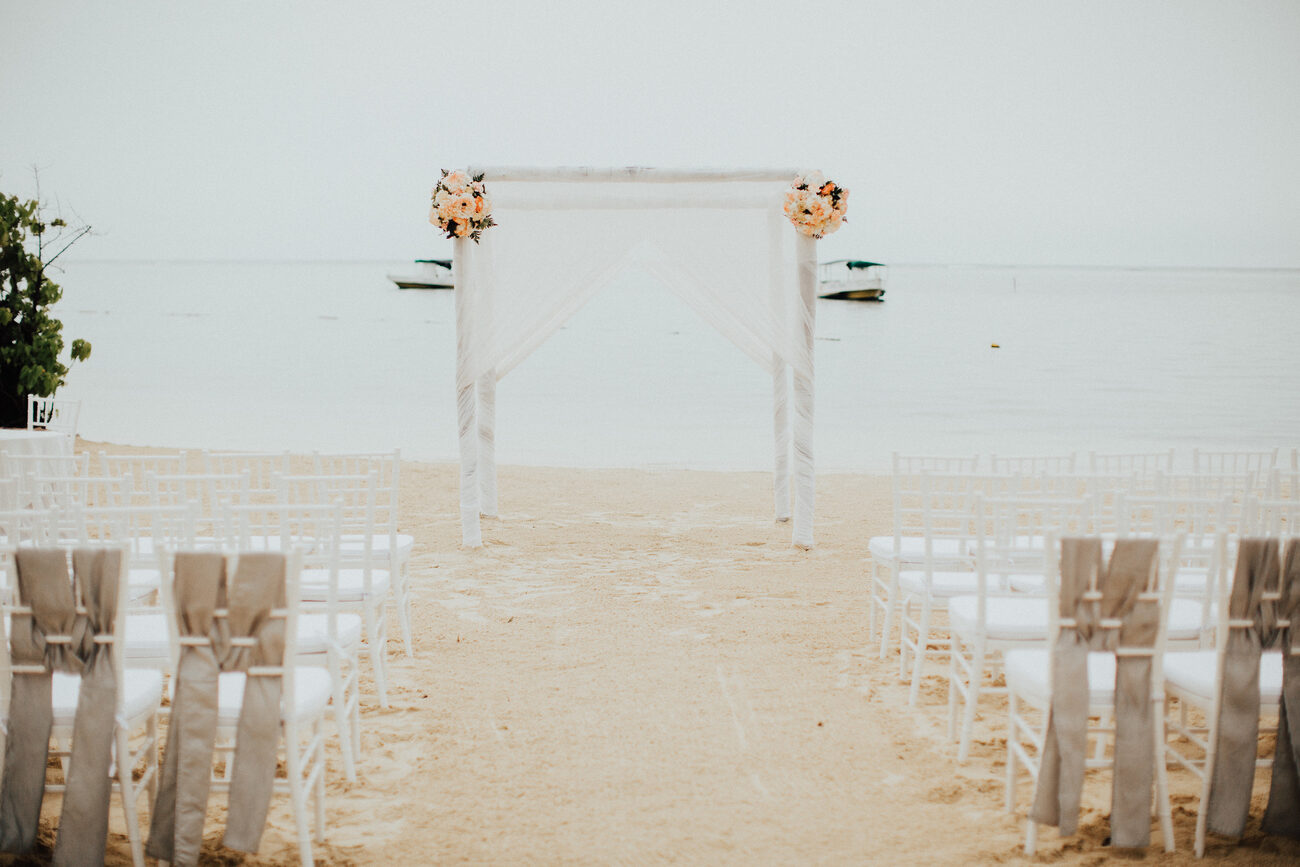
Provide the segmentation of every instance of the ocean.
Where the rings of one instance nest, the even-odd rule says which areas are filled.
[[[1058,454],[1070,452],[1272,448],[1300,446],[1300,339],[1300,271],[891,266],[884,303],[820,300],[817,307],[815,456],[819,471],[889,472],[890,454]],[[85,439],[135,445],[254,450],[401,450],[406,459],[456,461],[455,323],[450,290],[398,290],[385,275],[411,271],[410,263],[74,262],[60,276],[65,342],[80,337],[93,343],[92,358],[73,367],[59,396],[83,401],[79,431]],[[631,271],[582,309],[566,326],[499,383],[497,439],[499,463],[554,466],[760,470],[772,467],[771,377],[651,278]]]

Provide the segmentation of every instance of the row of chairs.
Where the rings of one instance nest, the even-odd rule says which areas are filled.
[[[1026,772],[1036,786],[1026,825],[1026,854],[1035,854],[1040,823],[1059,825],[1063,834],[1073,833],[1079,789],[1069,798],[1061,781],[1071,769],[1110,767],[1115,775],[1111,813],[1112,846],[1146,846],[1151,814],[1157,818],[1164,850],[1175,850],[1168,772],[1177,767],[1192,773],[1198,790],[1194,853],[1204,856],[1210,831],[1239,839],[1247,822],[1256,767],[1270,767],[1275,759],[1257,756],[1261,723],[1279,733],[1277,760],[1292,763],[1283,780],[1294,778],[1294,759],[1277,717],[1285,685],[1286,658],[1300,652],[1288,622],[1300,614],[1300,537],[1233,539],[1221,533],[1213,545],[1214,616],[1209,647],[1196,647],[1177,622],[1177,574],[1186,553],[1187,536],[1135,540],[1158,546],[1159,555],[1128,597],[1132,607],[1123,612],[1123,590],[1103,586],[1119,571],[1116,554],[1098,559],[1094,570],[1062,569],[1061,558],[1077,553],[1080,541],[1119,552],[1120,540],[1084,539],[1053,540],[1048,546],[1051,625],[1046,644],[1002,648],[1007,698],[1006,761],[1006,810],[1016,812],[1019,782]],[[1300,813],[1300,799],[1274,784],[1263,829],[1293,835]],[[1074,706],[1073,750],[1059,740],[1059,731],[1068,730],[1071,702]],[[1137,665],[1140,678],[1125,680],[1124,668]]]
[[[1017,520],[1030,528],[1058,523],[1065,533],[1166,533],[1180,527],[1206,534],[1222,529],[1232,533],[1278,532],[1295,506],[1300,487],[1292,478],[1266,490],[1254,486],[1251,472],[1073,474],[1067,473],[978,473],[969,469],[975,459],[902,459],[896,456],[896,464],[908,464],[893,476],[893,533],[869,540],[870,630],[879,641],[879,656],[887,654],[900,613],[906,615],[909,603],[919,607],[922,620],[952,597],[968,595],[974,585],[971,542],[977,520],[972,508],[976,497],[1026,501]],[[926,624],[904,615],[899,633],[903,671],[914,657],[924,657],[924,645],[907,639],[909,635],[925,636]],[[1041,594],[1042,587],[1014,587]]]
[[[900,674],[911,677],[914,704],[926,656],[948,654],[949,727],[962,761],[967,758],[978,699],[992,690],[994,675],[1005,673],[1007,684],[1024,681],[1027,671],[1041,673],[1047,669],[1047,647],[1053,631],[1051,539],[1061,536],[1180,538],[1184,541],[1161,572],[1168,572],[1170,600],[1160,611],[1168,618],[1167,646],[1184,651],[1211,646],[1217,633],[1217,592],[1226,561],[1225,540],[1235,541],[1244,521],[1268,523],[1268,533],[1295,532],[1300,505],[1292,500],[1261,499],[1264,489],[1252,485],[1253,471],[1223,470],[1178,477],[1164,469],[1109,475],[1023,469],[1019,473],[977,474],[977,459],[895,459],[896,466],[911,460],[912,478],[896,484],[895,511],[900,512],[899,493],[910,482],[919,495],[911,504],[918,518],[913,535],[899,532],[872,540],[872,629],[886,655],[895,608],[902,614],[899,632]],[[1176,479],[1204,497],[1155,496],[1152,492]],[[1042,698],[1041,676],[1025,696]],[[1293,494],[1297,489],[1293,482],[1271,490]],[[947,613],[946,631],[935,616]],[[1027,697],[1019,706],[1034,706]]]
[[[375,580],[384,585],[395,607],[406,653],[413,656],[409,576],[413,536],[399,532],[400,452],[321,454],[295,459],[287,453],[200,452],[196,455],[176,454],[118,455],[99,452],[92,465],[90,453],[63,457],[0,454],[0,464],[9,468],[8,488],[0,481],[0,510],[21,511],[23,506],[49,515],[55,537],[86,537],[85,529],[75,525],[84,509],[140,509],[138,523],[146,521],[159,509],[198,504],[192,536],[195,543],[226,538],[225,510],[226,506],[315,503],[341,498],[345,507],[345,545],[353,551],[366,551],[372,569],[363,576],[348,571],[344,581]],[[127,525],[125,538],[136,533],[135,527]],[[177,545],[191,544],[190,539],[179,539]]]
[[[54,855],[57,863],[88,863],[103,860],[110,789],[94,782],[107,774],[122,809],[134,864],[144,864],[146,853],[163,861],[196,862],[203,829],[202,808],[208,788],[231,791],[226,845],[256,852],[266,815],[246,808],[277,789],[291,796],[301,864],[313,864],[312,843],[324,841],[325,725],[332,715],[349,755],[333,666],[311,662],[304,621],[313,615],[299,593],[312,579],[315,540],[290,538],[291,526],[281,523],[274,535],[244,537],[244,552],[155,552],[154,565],[166,578],[161,583],[165,665],[140,657],[129,587],[130,570],[144,565],[127,546],[4,548],[5,574],[12,580],[0,624],[0,674],[6,679],[0,732],[15,742],[6,754],[5,782],[18,786],[3,806],[6,850],[28,852],[35,841],[34,815],[43,791],[63,792],[64,817]],[[107,688],[87,651],[108,647],[112,674]],[[112,739],[99,768],[87,766],[97,731]],[[139,799],[148,796],[154,826],[146,844],[139,818]],[[160,719],[169,718],[167,747],[159,743]],[[196,774],[194,756],[206,757],[208,771]],[[47,768],[46,748],[51,740],[57,762]],[[259,729],[253,724],[258,696],[263,718]],[[102,824],[84,821],[87,811],[98,814]],[[42,730],[40,719],[48,713],[51,727]],[[248,785],[250,775],[266,782]]]

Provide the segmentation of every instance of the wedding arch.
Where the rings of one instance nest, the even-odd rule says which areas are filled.
[[[495,449],[495,391],[497,381],[540,345],[625,267],[638,265],[657,278],[773,376],[774,474],[776,520],[790,520],[792,477],[794,493],[793,544],[812,548],[815,489],[813,443],[816,248],[814,239],[795,231],[783,212],[783,201],[797,170],[474,167],[468,174],[482,177],[496,225],[483,231],[478,242],[466,237],[455,238],[456,378],[461,475],[460,500],[463,545],[482,546],[480,516],[498,513]]]

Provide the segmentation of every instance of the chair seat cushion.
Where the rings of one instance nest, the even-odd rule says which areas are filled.
[[[917,564],[924,562],[925,552],[925,538],[920,536],[903,536],[898,539],[899,544],[896,548],[894,535],[872,537],[869,541],[868,550],[874,560],[879,561],[899,560],[900,562]],[[941,537],[934,540],[932,548],[933,556],[939,559],[965,561],[971,557],[971,548],[968,540],[948,537]]]
[[[1203,593],[1206,587],[1207,569],[1184,567],[1177,572],[1175,590],[1180,594],[1188,595]],[[1040,572],[1011,576],[1010,587],[1018,592],[1038,594],[1045,594],[1047,590],[1047,583],[1045,575]]]
[[[960,595],[968,595],[978,592],[978,575],[972,571],[947,571],[935,570],[930,574],[929,591],[932,597],[945,598]],[[927,575],[925,571],[912,569],[899,572],[899,587],[905,593],[915,595],[924,595],[927,590]]]
[[[295,721],[305,722],[323,714],[331,695],[330,672],[324,668],[298,665],[294,667],[295,709]],[[224,672],[219,675],[218,692],[218,726],[233,727],[237,725],[242,702],[246,675],[240,672]]]
[[[1046,647],[1009,650],[1004,655],[1005,673],[1007,688],[1036,707],[1044,707],[1050,702],[1049,681],[1050,652]],[[1088,653],[1089,706],[1095,708],[1113,707],[1116,670],[1116,660],[1113,653]]]
[[[169,664],[170,650],[167,617],[159,610],[158,612],[135,612],[127,614],[125,621],[125,647],[126,659],[136,663],[148,661],[164,666]]]
[[[365,581],[365,570],[361,568],[343,568],[339,570],[338,589],[338,600],[344,602],[360,602],[366,598]],[[306,602],[323,602],[328,600],[328,569],[302,569],[300,587],[302,600]],[[388,594],[389,576],[388,570],[370,569],[371,593],[377,597],[384,597]]]
[[[1164,659],[1165,680],[1170,688],[1199,700],[1201,704],[1207,705],[1211,702],[1214,690],[1217,667],[1217,656],[1215,650],[1197,650],[1166,653]],[[1260,658],[1260,686],[1261,702],[1265,705],[1276,705],[1280,699],[1282,684],[1282,658],[1279,652],[1263,652]]]
[[[328,615],[323,613],[300,614],[297,620],[297,651],[299,655],[324,654],[328,649]],[[337,617],[337,640],[344,649],[360,645],[363,629],[361,616],[353,613],[339,613]]]
[[[997,640],[1047,640],[1049,630],[1048,601],[1046,597],[997,596],[988,598],[986,609],[986,633],[989,638]],[[1169,641],[1190,640],[1198,638],[1202,630],[1202,607],[1193,600],[1175,599],[1171,603],[1167,636]],[[964,637],[976,635],[978,611],[976,596],[959,596],[949,600],[948,607],[951,629]]]
[[[985,626],[987,637],[1004,640],[1046,640],[1048,633],[1048,600],[1042,597],[992,596],[986,600]],[[951,629],[959,635],[970,636],[976,634],[978,622],[978,598],[972,594],[950,598],[948,609]]]
[[[123,690],[123,705],[128,722],[145,718],[158,709],[163,696],[163,673],[155,669],[126,669]],[[71,726],[74,722],[78,699],[81,679],[79,675],[55,671],[52,678],[52,698],[53,722],[55,726]]]
[[[149,662],[163,667],[168,663],[170,650],[167,624],[163,612],[138,612],[129,614],[126,619],[126,658],[135,663]],[[298,621],[298,654],[324,654],[327,650],[328,632],[327,615],[322,613],[300,614]],[[359,644],[362,636],[362,618],[357,613],[339,613],[337,627],[339,641],[345,648]]]

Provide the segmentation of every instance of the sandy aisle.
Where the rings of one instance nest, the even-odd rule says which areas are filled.
[[[918,709],[908,709],[895,658],[882,662],[865,653],[867,610],[863,563],[868,535],[889,529],[889,480],[880,477],[822,475],[818,488],[817,549],[802,553],[789,545],[789,526],[772,523],[769,475],[501,468],[502,519],[484,522],[484,549],[460,549],[455,466],[404,464],[402,526],[419,540],[413,564],[417,658],[410,661],[392,644],[389,711],[364,694],[361,781],[349,787],[336,772],[328,785],[329,838],[316,854],[330,863],[745,863],[963,863],[1019,861],[1023,822],[1002,810],[1001,705],[988,704],[973,760],[960,767],[945,736],[945,692],[936,667]],[[1045,830],[1042,850],[1063,863],[1092,863],[1111,852],[1103,847],[1109,775],[1099,775],[1090,788],[1081,836],[1063,844]],[[297,858],[286,799],[276,800],[258,864]],[[1300,853],[1296,846],[1258,837],[1214,850],[1243,863],[1287,863]],[[1156,863],[1189,863],[1193,821],[1184,784],[1174,809],[1181,853],[1147,856]],[[224,821],[224,801],[214,796],[208,835],[214,856]]]

